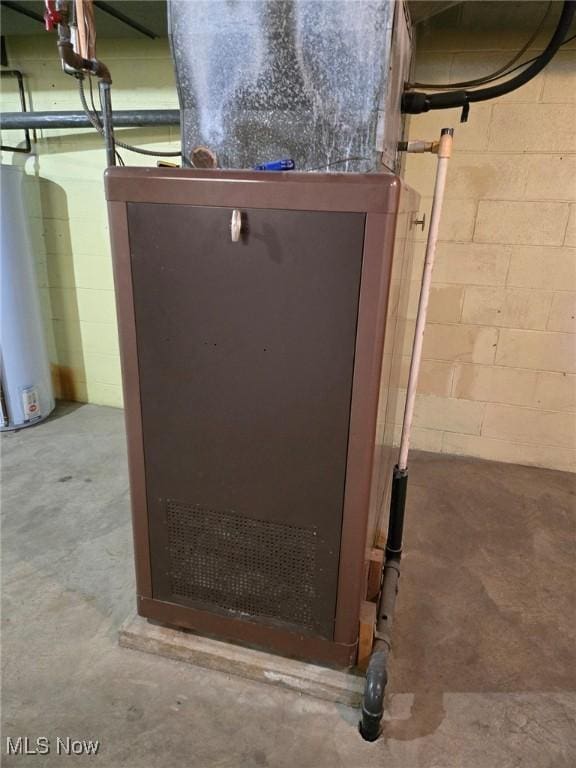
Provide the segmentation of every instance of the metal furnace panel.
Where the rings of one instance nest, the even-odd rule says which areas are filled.
[[[181,205],[128,203],[128,217],[135,314],[154,598],[281,626],[329,639],[333,637],[365,214],[251,209],[243,211],[245,233],[237,244],[230,239],[231,209]]]

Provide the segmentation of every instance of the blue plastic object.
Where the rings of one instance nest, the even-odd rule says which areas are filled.
[[[287,158],[289,159],[282,159],[260,164],[254,166],[254,170],[269,171],[287,171],[294,170],[295,164],[293,159]]]

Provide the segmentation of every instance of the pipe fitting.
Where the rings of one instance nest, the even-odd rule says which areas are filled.
[[[439,141],[421,140],[409,141],[399,142],[398,146],[398,150],[410,153],[423,153],[428,152],[435,153],[438,151]]]
[[[97,59],[85,59],[75,52],[72,44],[69,38],[69,28],[64,25],[59,25],[58,29],[59,31],[57,46],[62,64],[65,71],[70,74],[79,74],[83,72],[87,72],[96,76],[101,80],[108,83],[112,83],[110,72],[104,63]]]
[[[57,46],[64,71],[68,74],[75,75],[85,72],[95,75],[101,80],[108,83],[112,83],[110,72],[104,63],[95,58],[87,60],[75,51],[73,46],[69,20],[70,14],[67,0],[45,0],[46,6],[46,23],[47,29],[51,29],[55,24],[57,28]]]
[[[366,674],[366,681],[362,704],[362,716],[359,726],[359,732],[366,741],[372,742],[377,740],[380,734],[382,715],[383,717],[385,691],[388,679],[387,669],[388,653],[388,647],[382,642],[378,642],[379,648],[372,653]]]
[[[359,725],[359,732],[366,741],[375,741],[380,733],[380,726],[384,711],[384,703],[386,686],[388,681],[388,662],[391,650],[391,644],[390,637],[400,574],[400,562],[398,558],[386,559],[384,566],[383,580],[378,609],[374,645],[366,673],[366,679],[362,703],[362,716]]]

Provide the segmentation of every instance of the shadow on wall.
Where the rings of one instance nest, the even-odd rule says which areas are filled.
[[[86,401],[86,377],[81,340],[80,318],[74,278],[74,268],[67,199],[64,189],[54,182],[41,177],[39,154],[54,151],[62,151],[62,143],[65,138],[58,136],[43,140],[39,131],[31,130],[30,136],[32,143],[32,154],[12,153],[10,164],[21,167],[25,176],[23,188],[25,207],[28,213],[28,231],[37,273],[42,314],[55,397],[64,400]],[[6,144],[24,148],[22,133],[10,131],[3,135]],[[29,81],[25,76],[24,84],[28,109],[34,111],[34,96]],[[100,141],[98,136],[86,136],[94,147]],[[45,226],[47,221],[58,222],[56,227]],[[9,156],[7,152],[3,152],[3,161]],[[55,230],[58,234],[57,239],[53,235]],[[87,146],[82,142],[81,150]]]
[[[52,373],[56,397],[64,400],[85,401],[86,377],[83,354],[79,310],[74,277],[74,265],[66,193],[58,184],[45,179],[38,179],[38,184],[43,223],[50,218],[50,212],[55,208],[60,212],[66,214],[65,218],[59,220],[56,236],[43,225],[43,240],[46,256],[45,266],[53,332],[55,357],[52,367]]]
[[[47,338],[55,398],[66,400],[85,400],[86,377],[82,347],[80,316],[76,292],[74,266],[66,192],[58,184],[35,175],[28,175],[25,182],[25,201],[29,216],[29,231],[39,282],[42,311]],[[58,218],[53,217],[57,210]]]
[[[93,128],[86,128],[75,131],[71,129],[61,129],[61,135],[42,136],[42,130],[32,132],[32,139],[36,134],[37,138],[33,143],[33,152],[37,152],[38,156],[60,154],[70,155],[87,152],[101,151],[101,162],[97,170],[92,164],[88,171],[91,178],[97,177],[103,183],[103,175],[106,165],[105,147],[103,139]],[[180,137],[179,129],[168,126],[151,126],[147,127],[132,127],[116,129],[114,133],[116,139],[148,150],[156,149],[160,151],[176,151],[178,147],[164,146],[174,142],[179,143]],[[118,147],[118,151],[127,165],[133,165],[156,166],[157,157],[139,154]],[[179,158],[175,157],[167,160],[175,163],[179,163]],[[57,129],[51,129],[52,134]]]
[[[49,356],[52,366],[55,395],[59,399],[87,402],[91,384],[104,390],[109,385],[118,390],[120,382],[109,378],[116,375],[117,355],[113,329],[115,325],[106,222],[103,176],[106,164],[103,139],[93,129],[83,129],[75,132],[50,130],[48,138],[42,135],[49,131],[37,131],[32,134],[32,154],[3,154],[4,161],[25,168],[25,201],[29,218],[31,242],[37,267]],[[164,126],[118,130],[118,137],[132,144],[148,149],[171,150],[169,143],[178,141],[178,132]],[[121,148],[121,154],[127,163],[149,166],[155,165],[156,157],[137,155]],[[103,372],[108,378],[99,381],[100,365],[109,367]],[[9,132],[12,143],[23,137],[17,132]],[[104,336],[99,337],[95,323],[102,323]]]

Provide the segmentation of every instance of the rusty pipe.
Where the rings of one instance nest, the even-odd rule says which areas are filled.
[[[57,43],[58,49],[64,70],[70,74],[77,74],[83,72],[87,72],[94,75],[104,82],[111,84],[112,81],[110,73],[106,65],[98,59],[85,59],[75,52],[72,44],[69,39],[61,38],[60,33],[60,29],[65,25],[59,25],[59,37]]]
[[[69,22],[70,16],[69,4],[67,0],[46,0],[46,12],[45,17],[47,29],[57,28],[57,46],[64,71],[68,74],[77,74],[86,72],[94,75],[106,83],[112,83],[110,72],[105,64],[96,58],[86,59],[74,50]]]

